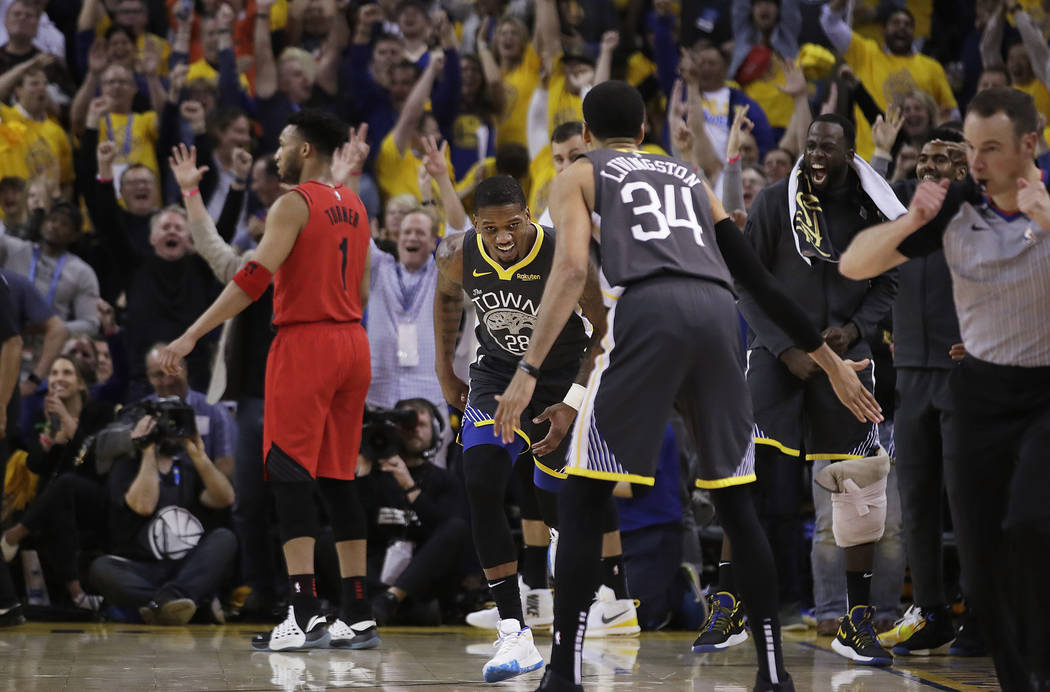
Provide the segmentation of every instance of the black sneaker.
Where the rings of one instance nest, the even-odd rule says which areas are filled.
[[[563,677],[557,673],[548,665],[545,670],[544,675],[539,686],[535,692],[583,692],[583,686],[575,684],[574,682]]]
[[[386,590],[371,600],[374,618],[378,625],[383,626],[391,624],[395,619],[398,613],[400,602],[395,595]]]
[[[709,597],[708,617],[701,627],[700,633],[692,647],[693,652],[698,653],[720,651],[747,641],[749,635],[743,621],[744,615],[740,602],[729,592],[717,592]]]
[[[752,692],[795,692],[793,680],[789,674],[785,673],[782,679],[775,683],[756,675],[756,681]]]
[[[0,615],[0,628],[17,626],[25,623],[26,621],[21,603],[19,602],[10,607]]]
[[[879,646],[873,626],[875,608],[870,606],[854,606],[847,615],[841,619],[836,637],[832,644],[832,650],[844,657],[862,665],[881,666],[888,666],[893,664],[892,654]]]
[[[932,654],[947,653],[949,644],[955,639],[955,631],[951,621],[951,613],[947,605],[934,609],[920,609],[921,621],[911,636],[895,645],[892,650],[894,655],[928,656]]]
[[[964,657],[974,657],[987,656],[987,650],[983,633],[976,619],[969,608],[965,619],[948,651],[949,655]]]

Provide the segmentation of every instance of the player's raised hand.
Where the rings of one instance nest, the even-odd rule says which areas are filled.
[[[495,397],[499,403],[494,418],[494,434],[502,438],[503,442],[508,444],[514,440],[515,430],[519,425],[521,414],[531,400],[536,384],[536,379],[522,370],[518,370],[503,393]]]
[[[533,453],[537,456],[543,456],[555,451],[572,426],[577,414],[577,410],[565,403],[557,403],[547,408],[532,420],[537,424],[550,420],[550,427],[546,436],[532,446]]]
[[[937,182],[928,180],[921,183],[917,188],[909,207],[908,212],[917,218],[920,223],[924,224],[934,218],[940,210],[946,196],[950,181],[944,180]]]
[[[187,192],[198,187],[201,179],[208,170],[207,166],[196,167],[196,149],[192,146],[188,148],[181,143],[177,146],[172,148],[172,152],[169,158],[169,165],[178,185],[182,191]]]

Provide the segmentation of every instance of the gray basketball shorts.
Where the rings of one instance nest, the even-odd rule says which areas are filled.
[[[744,376],[737,312],[733,295],[725,286],[709,281],[683,277],[660,277],[629,285],[611,308],[602,350],[588,381],[587,392],[575,424],[565,472],[572,475],[653,486],[661,441],[673,407],[677,407],[695,443],[698,455],[698,487],[717,488],[755,481],[751,402]]]

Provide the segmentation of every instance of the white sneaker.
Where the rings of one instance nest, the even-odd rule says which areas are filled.
[[[599,587],[595,601],[591,605],[588,613],[586,635],[588,637],[630,636],[640,633],[635,601],[631,599],[616,599],[613,590],[607,586],[603,585]]]
[[[372,620],[367,620],[348,625],[341,619],[337,619],[328,628],[330,639],[328,643],[328,648],[358,650],[376,648],[381,642],[377,630],[376,622]]]
[[[522,628],[516,619],[506,619],[501,621],[497,630],[499,638],[493,645],[498,651],[483,667],[483,677],[486,682],[497,682],[535,670],[543,666],[544,661],[534,643],[532,632],[528,627]]]
[[[263,633],[253,638],[251,644],[253,649],[263,651],[279,651],[321,648],[327,646],[330,636],[328,631],[327,622],[323,615],[318,614],[311,617],[309,621],[305,632],[299,626],[295,618],[293,606],[289,605],[286,619],[275,627],[269,634]]]
[[[519,576],[519,589],[526,626],[537,629],[549,629],[553,623],[553,593],[551,589],[530,589]],[[466,617],[466,623],[476,628],[495,630],[499,628],[500,616],[497,607],[492,607],[469,613]]]

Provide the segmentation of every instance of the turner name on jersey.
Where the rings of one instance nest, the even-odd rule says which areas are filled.
[[[528,349],[547,277],[550,271],[554,252],[554,231],[534,223],[537,238],[527,255],[511,267],[504,267],[489,257],[479,234],[473,229],[463,239],[463,287],[474,306],[478,320],[476,332],[479,345],[478,356],[516,363]],[[572,315],[544,363],[544,367],[559,367],[578,363],[587,340],[583,320],[577,315]]]

